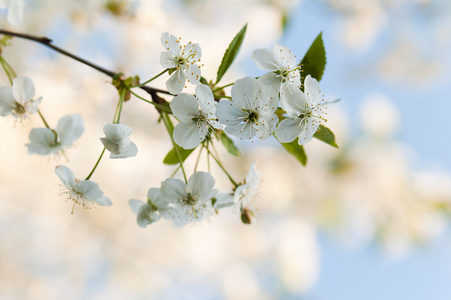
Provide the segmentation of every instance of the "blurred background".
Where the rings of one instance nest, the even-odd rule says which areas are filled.
[[[102,149],[103,124],[112,121],[118,97],[108,78],[98,72],[32,42],[14,38],[3,54],[19,75],[31,76],[36,87],[36,95],[44,98],[40,109],[52,127],[63,114],[82,113],[86,131],[73,148],[67,151],[68,161],[63,157],[43,157],[27,154],[28,134],[33,127],[43,127],[37,116],[23,123],[15,122],[12,117],[0,119],[0,299],[381,299],[451,299],[451,236],[448,229],[451,195],[451,131],[450,104],[451,2],[444,0],[245,0],[152,0],[89,0],[71,1],[25,0],[24,19],[18,27],[8,24],[5,10],[1,10],[1,28],[50,37],[56,45],[112,70],[147,79],[160,72],[161,33],[166,31],[202,46],[203,77],[213,80],[223,54],[234,35],[248,21],[248,31],[239,56],[222,81],[224,85],[244,76],[263,75],[249,58],[255,48],[272,48],[275,42],[286,46],[301,59],[317,35],[322,32],[327,55],[327,65],[321,84],[326,100],[342,99],[339,103],[330,105],[327,126],[334,130],[340,150],[315,140],[305,146],[309,159],[307,167],[303,167],[273,140],[253,144],[237,142],[243,155],[236,159],[220,149],[221,156],[235,178],[243,179],[252,160],[256,160],[262,177],[256,225],[243,225],[231,207],[208,221],[179,228],[164,220],[142,229],[127,203],[130,198],[145,199],[148,188],[159,186],[175,169],[160,163],[172,147],[153,107],[134,98],[124,106],[121,122],[133,128],[132,140],[139,146],[138,156],[124,160],[103,160],[92,178],[113,201],[113,206],[86,210],[76,207],[74,215],[69,214],[73,205],[59,196],[59,180],[53,171],[56,164],[68,165],[80,179],[87,176]],[[214,166],[212,171],[219,189],[230,189],[227,178]],[[154,87],[164,88],[166,76],[155,81]],[[1,80],[6,85],[7,79],[2,73]],[[193,170],[193,161],[186,168]]]

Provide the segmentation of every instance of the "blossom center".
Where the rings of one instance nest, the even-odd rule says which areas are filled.
[[[21,115],[25,113],[26,111],[24,106],[18,102],[16,102],[15,101],[14,106],[13,110],[18,114]]]
[[[257,123],[257,122],[259,115],[257,112],[253,111],[251,111],[248,116],[249,122],[253,123]]]
[[[198,199],[190,194],[189,192],[182,200],[183,201],[181,201],[183,205],[187,205],[192,206],[196,203]]]

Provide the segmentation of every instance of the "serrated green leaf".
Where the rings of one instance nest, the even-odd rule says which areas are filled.
[[[164,164],[172,165],[179,164],[180,162],[177,152],[175,148],[174,148],[170,150],[166,156],[163,161]],[[182,159],[183,163],[195,149],[189,149],[187,150],[175,144],[175,146],[178,150]],[[163,116],[163,118],[166,118],[167,123],[170,130],[171,139],[172,138],[174,127],[173,123],[170,119],[169,115],[165,115],[167,116]]]
[[[337,144],[336,145],[335,137],[334,133],[328,128],[322,125],[320,125],[318,129],[313,136],[314,137],[334,147],[339,148]]]
[[[217,73],[216,84],[220,81],[230,66],[233,62],[239,51],[243,41],[247,28],[247,24],[243,26],[243,27],[237,34],[234,38],[225,52],[221,64],[218,69]]]
[[[220,140],[229,153],[235,156],[240,156],[239,150],[238,149],[234,143],[233,140],[228,137],[223,131],[219,131],[218,134]]]
[[[326,54],[325,49],[322,38],[322,31],[314,41],[300,63],[301,65],[301,75],[304,80],[306,76],[310,74],[314,78],[318,81],[320,81],[324,72],[326,64]]]
[[[282,146],[291,154],[297,158],[300,163],[304,166],[307,164],[307,156],[304,150],[303,145],[299,145],[298,140],[298,138],[295,139],[295,140],[289,143],[281,143]]]

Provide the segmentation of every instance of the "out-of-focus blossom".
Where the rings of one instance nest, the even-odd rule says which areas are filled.
[[[214,210],[211,204],[211,198],[215,181],[210,173],[202,172],[196,172],[191,175],[186,185],[181,179],[169,178],[162,182],[160,190],[164,198],[169,202],[169,206],[160,212],[162,216],[173,221],[176,226],[182,226],[188,223],[200,221],[214,213]]]
[[[258,194],[259,183],[261,175],[261,173],[255,169],[257,161],[254,161],[251,165],[243,183],[238,186],[235,191],[234,197],[234,201],[236,205],[240,208],[242,221],[247,224],[255,223],[254,213],[254,209],[256,208],[254,201]]]
[[[0,9],[8,9],[7,18],[10,23],[15,26],[17,26],[22,22],[23,18],[24,8],[25,4],[23,0],[0,0]]]
[[[83,120],[81,115],[73,114],[75,115],[68,115],[63,117],[59,120],[55,129],[43,128],[35,128],[31,130],[29,137],[30,143],[26,145],[30,154],[35,153],[35,154],[44,155],[64,153],[64,149],[70,146],[81,136],[84,131]]]
[[[161,218],[160,211],[168,206],[169,203],[162,196],[159,188],[149,188],[147,195],[147,201],[145,204],[142,200],[133,199],[129,200],[129,205],[131,206],[132,210],[137,216],[137,222],[139,226],[144,228],[148,225],[157,221]]]
[[[198,44],[194,44],[190,42],[186,45],[182,46],[180,43],[180,38],[178,39],[173,35],[166,32],[161,35],[161,42],[167,51],[162,53],[160,57],[160,62],[163,67],[170,69],[173,73],[165,85],[172,94],[177,94],[182,91],[186,80],[196,86],[199,82],[201,75],[200,67],[195,63],[199,62],[202,54],[200,46]]]
[[[233,86],[231,92],[233,101],[225,100],[220,101],[218,105],[216,114],[219,120],[225,126],[225,131],[230,134],[240,138],[251,139],[256,135],[261,140],[267,139],[274,131],[279,118],[275,113],[278,106],[278,93],[271,89],[264,89],[261,85],[255,78],[250,77],[246,77],[236,81]]]
[[[218,210],[222,208],[233,206],[235,202],[234,199],[234,194],[232,193],[227,192],[219,193],[219,191],[218,190],[214,190],[212,195],[211,198],[214,210]]]
[[[133,132],[129,126],[121,124],[109,123],[111,124],[107,124],[102,128],[106,136],[105,138],[100,138],[101,141],[105,148],[110,151],[110,158],[123,158],[132,157],[136,156],[138,150],[135,144],[131,142],[129,136]]]
[[[221,126],[217,121],[215,113],[216,111],[216,103],[210,88],[206,85],[201,84],[196,87],[196,96],[182,93],[178,95],[171,101],[170,106],[174,116],[178,118],[181,121],[175,126],[173,136],[176,143],[180,146],[186,149],[191,149],[196,147],[205,139],[211,128],[220,128]]]
[[[5,116],[12,115],[17,118],[20,118],[21,120],[29,118],[28,114],[33,114],[37,113],[39,106],[41,102],[41,97],[35,100],[33,98],[35,93],[35,89],[32,81],[29,77],[19,76],[13,80],[12,87],[6,86],[0,87],[0,115]]]
[[[96,204],[103,206],[111,206],[112,204],[111,200],[107,197],[103,196],[103,193],[100,189],[99,184],[93,181],[89,180],[82,180],[75,178],[74,173],[68,167],[61,165],[55,166],[55,171],[57,175],[60,179],[64,185],[60,195],[66,195],[68,200],[72,200],[75,204],[79,204],[86,208],[90,209]],[[73,208],[72,211],[73,214]]]
[[[305,94],[299,89],[291,89],[285,88],[283,93],[285,96],[284,101],[281,100],[282,106],[286,111],[289,117],[280,122],[275,133],[280,142],[285,143],[291,142],[297,138],[300,146],[310,141],[321,123],[324,119],[325,113],[324,100],[322,97],[320,87],[317,80],[308,75],[305,80],[304,84],[305,88]]]

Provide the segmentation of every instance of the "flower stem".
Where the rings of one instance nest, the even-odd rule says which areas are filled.
[[[178,157],[180,163],[180,167],[182,171],[184,177],[185,183],[187,183],[187,179],[185,170],[183,166],[183,160],[180,151],[179,147],[175,142],[173,138],[173,134],[171,129],[169,126],[169,120],[166,118],[169,118],[169,115],[165,113],[162,113],[162,119],[170,136],[173,146]]]
[[[172,112],[169,107],[164,106],[154,102],[148,100],[140,96],[135,93],[130,89],[128,89],[129,92],[139,99],[144,101],[153,105],[157,108],[162,110],[168,113],[172,113]]]
[[[103,149],[95,165],[92,170],[89,174],[85,179],[85,180],[89,180],[93,174],[97,167],[104,153],[106,148],[103,148]]]
[[[120,96],[118,104],[115,115],[115,120],[113,120],[113,123],[117,123],[118,124],[120,123],[120,119],[122,110],[123,104],[127,90],[123,87],[122,87],[120,92]]]
[[[46,128],[51,129],[50,127],[43,116],[39,109],[38,108],[38,113]]]
[[[201,155],[202,152],[204,147],[205,147],[203,143],[202,144],[202,145],[198,154],[195,165],[194,170],[195,173],[197,170],[198,165]]]
[[[219,87],[215,89],[212,91],[213,93],[220,90],[233,85],[234,83],[235,82],[228,84],[221,87]]]
[[[145,85],[150,82],[159,77],[165,73],[169,71],[168,67],[167,69],[164,70],[155,76],[141,84],[140,84],[135,87],[141,87]]]
[[[225,169],[221,162],[217,159],[209,149],[207,146],[206,149],[210,156],[215,160],[218,165],[224,172],[228,177],[232,184],[236,187],[240,186],[236,183],[236,182],[231,176]]]
[[[17,76],[13,69],[12,68],[3,57],[4,56],[0,56],[0,63],[2,66],[9,80],[11,85],[12,85],[13,79]]]

